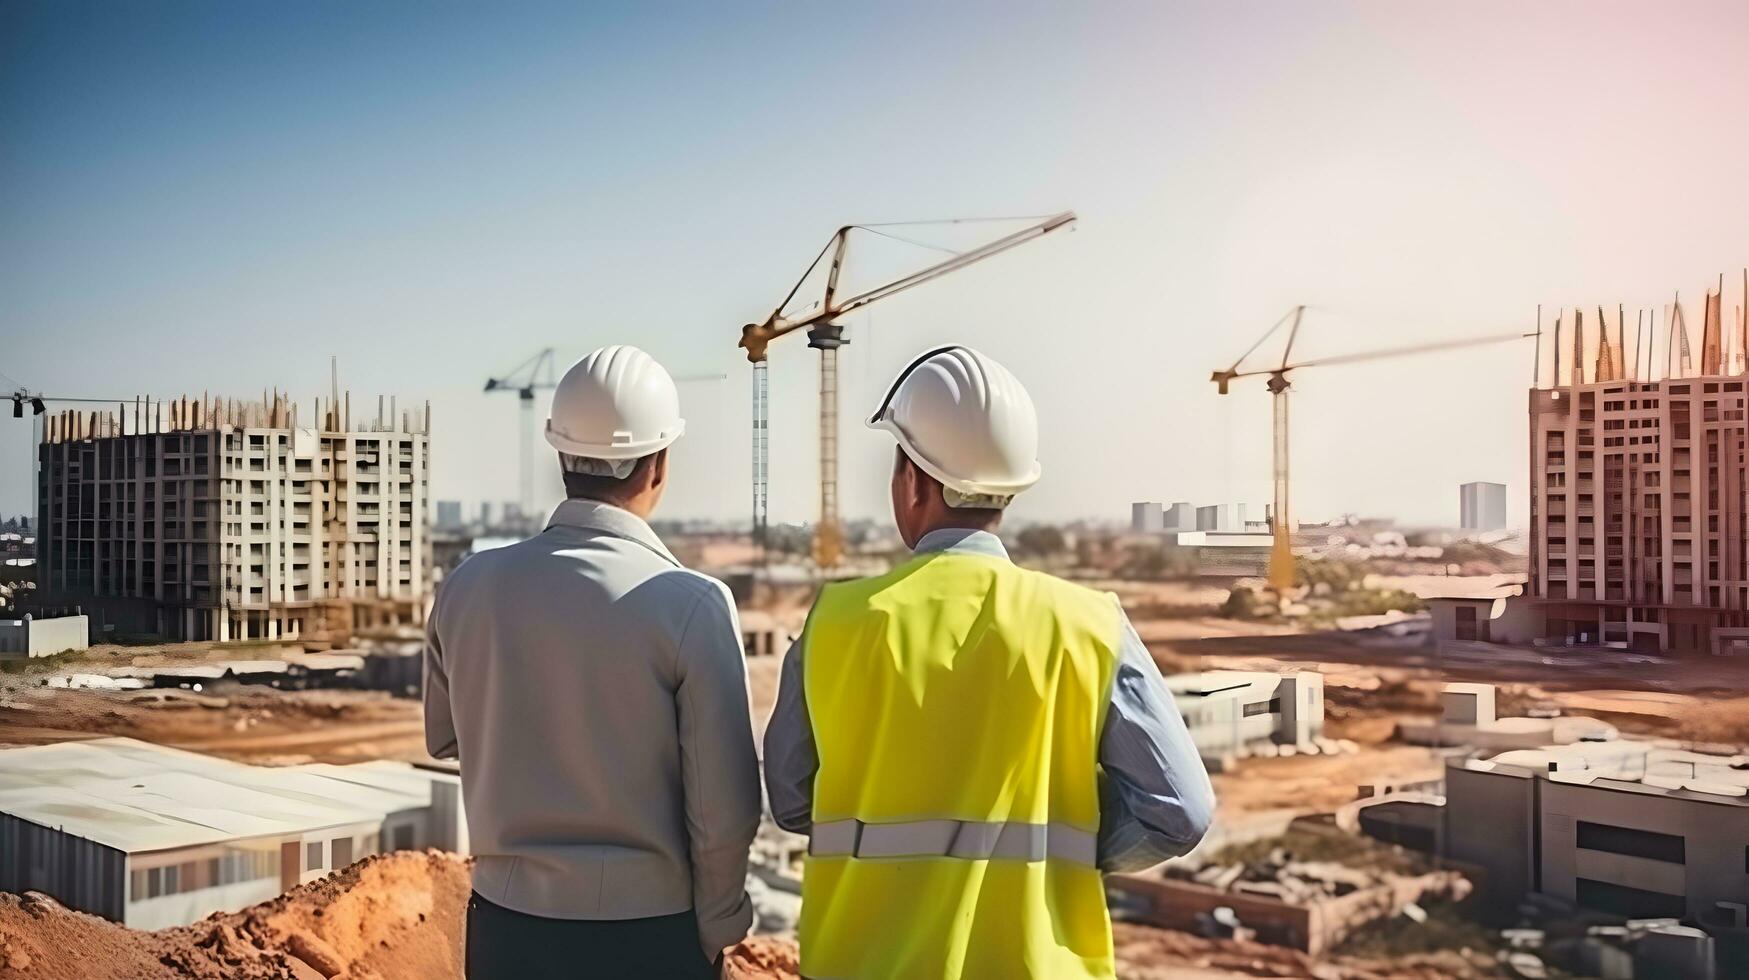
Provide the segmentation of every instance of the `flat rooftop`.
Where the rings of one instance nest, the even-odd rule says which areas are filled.
[[[1453,577],[1443,581],[1417,582],[1412,590],[1422,600],[1492,600],[1524,596],[1528,583],[1528,575],[1521,573],[1499,573],[1483,577]]]
[[[1266,531],[1237,531],[1194,530],[1167,532],[1166,537],[1171,544],[1181,547],[1242,548],[1258,548],[1265,549],[1273,547],[1274,536]]]
[[[1486,760],[1454,760],[1447,764],[1479,772],[1491,772],[1608,790],[1749,807],[1749,756],[1702,753],[1667,744],[1649,741],[1611,740],[1507,751]]]
[[[1264,672],[1228,670],[1215,670],[1171,675],[1165,677],[1168,689],[1175,698],[1261,697],[1267,698],[1273,695],[1282,678],[1279,674]]]
[[[317,764],[277,768],[252,766],[127,738],[104,738],[0,750],[0,812],[132,854],[261,837],[291,835],[345,825],[380,822],[391,813],[430,806],[433,781],[454,781],[454,777],[386,760],[342,766]]]

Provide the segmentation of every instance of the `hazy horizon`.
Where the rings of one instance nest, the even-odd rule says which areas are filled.
[[[763,318],[839,224],[1077,209],[1080,225],[853,315],[842,363],[842,491],[846,516],[883,517],[891,441],[860,424],[894,373],[921,348],[962,341],[1001,359],[1029,386],[1041,413],[1044,479],[1015,506],[1016,519],[1125,519],[1134,500],[1245,501],[1259,514],[1269,497],[1269,398],[1258,378],[1217,397],[1209,380],[1295,303],[1312,307],[1295,352],[1310,357],[1534,328],[1535,307],[1661,309],[1680,288],[1695,332],[1701,295],[1723,272],[1729,324],[1749,257],[1749,137],[1740,119],[1749,80],[1749,6],[1729,3],[1624,4],[1166,3],[1051,9],[997,5],[585,8],[556,4],[487,9],[406,4],[0,4],[0,385],[81,397],[253,396],[277,386],[305,405],[327,391],[330,354],[355,399],[433,403],[433,499],[506,500],[517,497],[516,398],[481,394],[482,383],[550,344],[564,365],[601,343],[638,343],[678,373],[727,373],[681,391],[689,431],[675,449],[674,487],[659,517],[745,519],[749,507],[748,366],[735,344],[742,323]],[[1296,512],[1311,519],[1349,512],[1455,525],[1460,482],[1506,482],[1511,524],[1524,524],[1529,343],[1296,374],[1292,429]],[[772,347],[772,519],[812,520],[817,502],[815,357],[796,336]],[[29,425],[0,415],[0,514],[30,509]],[[559,484],[542,442],[536,458],[548,504]]]

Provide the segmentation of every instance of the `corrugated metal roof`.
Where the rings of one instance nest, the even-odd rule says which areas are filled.
[[[0,812],[131,853],[192,846],[253,837],[294,834],[349,824],[377,823],[393,812],[429,806],[432,781],[454,778],[389,761],[346,766],[256,767],[125,738],[102,739],[0,750]]]

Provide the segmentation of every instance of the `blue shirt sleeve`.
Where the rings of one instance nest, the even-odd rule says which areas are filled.
[[[763,739],[763,766],[768,798],[774,821],[784,830],[799,834],[811,834],[813,790],[819,761],[803,685],[802,654],[805,634],[799,638],[791,645],[782,664],[778,696]]]
[[[1212,786],[1197,749],[1153,659],[1126,616],[1121,613],[1123,634],[1118,665],[1100,743],[1100,763],[1105,776],[1101,790],[1101,824],[1098,837],[1098,865],[1105,872],[1138,871],[1189,852],[1204,836],[1212,821],[1215,801]]]

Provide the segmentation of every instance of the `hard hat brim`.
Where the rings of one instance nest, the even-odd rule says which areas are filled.
[[[550,418],[543,434],[546,442],[556,450],[568,455],[610,460],[637,459],[660,451],[668,447],[684,434],[685,424],[684,419],[676,419],[672,431],[666,431],[652,439],[639,442],[596,444],[576,441],[553,429]]]

